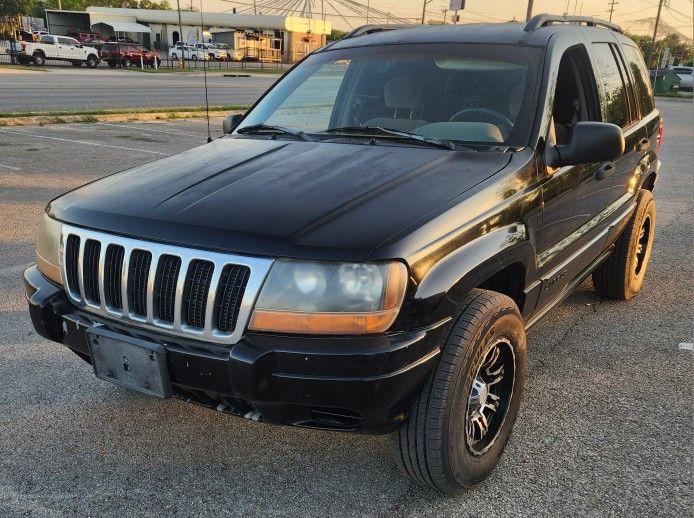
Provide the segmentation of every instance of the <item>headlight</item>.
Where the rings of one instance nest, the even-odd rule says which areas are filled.
[[[296,333],[329,334],[355,334],[383,332],[391,326],[396,317],[403,299],[407,282],[407,270],[404,264],[398,262],[382,263],[318,263],[303,261],[280,260],[275,262],[257,300],[249,326],[252,330]]]
[[[61,241],[62,223],[50,217],[44,212],[40,228],[36,247],[37,257],[37,265],[40,272],[49,279],[58,284],[62,284],[60,269]]]

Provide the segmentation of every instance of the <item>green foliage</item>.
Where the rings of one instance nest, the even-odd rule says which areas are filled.
[[[83,11],[89,6],[122,8],[167,10],[172,8],[167,0],[95,0],[62,0],[62,10],[68,10]],[[26,4],[25,10],[19,14],[28,14],[38,17],[45,17],[45,9],[57,9],[58,5],[58,0],[0,0],[0,2],[18,2]]]
[[[336,29],[332,29],[331,34],[327,36],[327,41],[329,42],[338,40],[344,37],[347,33],[343,31]]]
[[[0,19],[19,15],[24,14],[31,9],[32,0],[2,0],[0,3]]]
[[[652,37],[643,35],[626,34],[638,45],[642,52],[649,68],[655,68],[666,47],[670,49],[670,53],[674,58],[675,64],[684,64],[691,63],[693,55],[691,46],[681,40],[680,36],[676,34],[669,34],[663,38],[655,42],[655,48],[652,43]]]

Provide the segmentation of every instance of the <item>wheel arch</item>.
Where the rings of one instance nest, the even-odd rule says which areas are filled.
[[[642,184],[642,188],[650,191],[653,192],[657,178],[657,173],[654,171],[649,174],[644,180]]]
[[[461,302],[472,289],[480,288],[505,294],[514,300],[523,315],[527,311],[525,291],[534,272],[534,246],[529,238],[526,226],[520,223],[505,226],[485,234],[448,255],[429,270],[417,287],[415,298],[422,299],[439,296],[443,296],[457,304]]]

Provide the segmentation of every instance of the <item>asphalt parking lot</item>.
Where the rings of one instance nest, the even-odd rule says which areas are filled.
[[[505,454],[495,473],[478,487],[451,498],[417,488],[401,476],[390,459],[387,437],[368,437],[270,426],[242,420],[175,400],[155,401],[95,379],[88,365],[61,346],[39,338],[32,329],[25,306],[21,273],[33,261],[36,230],[42,208],[50,198],[95,178],[204,143],[207,129],[204,119],[144,123],[72,124],[0,129],[0,499],[0,516],[114,515],[119,516],[327,515],[358,516],[691,516],[694,503],[692,468],[694,363],[692,352],[678,346],[693,341],[692,303],[694,299],[693,190],[692,102],[657,101],[667,123],[662,151],[663,173],[655,191],[658,214],[655,246],[643,292],[629,303],[602,301],[594,294],[590,280],[529,333],[529,375],[518,421]],[[215,119],[212,126],[218,136],[222,121]]]

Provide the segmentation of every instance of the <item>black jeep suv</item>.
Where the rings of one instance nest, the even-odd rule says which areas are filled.
[[[229,133],[207,145],[99,180],[53,200],[46,209],[37,247],[38,262],[24,273],[33,325],[41,335],[63,344],[92,365],[97,377],[159,397],[177,396],[255,421],[363,433],[390,433],[397,463],[415,481],[448,492],[477,483],[491,472],[505,447],[520,405],[526,371],[526,331],[592,273],[594,289],[603,297],[627,300],[640,291],[648,264],[655,225],[653,189],[660,166],[657,155],[662,128],[641,54],[619,28],[601,20],[540,15],[526,23],[406,28],[364,27],[307,57],[277,82],[244,116],[231,116],[224,122]]]

